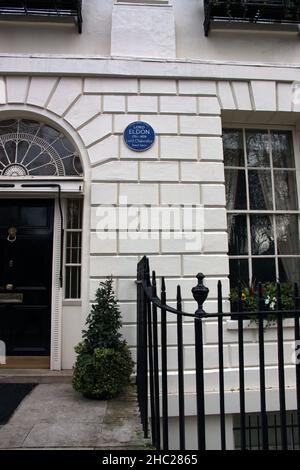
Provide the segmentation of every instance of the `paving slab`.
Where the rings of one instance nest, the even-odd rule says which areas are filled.
[[[74,447],[78,446],[83,447],[94,447],[98,441],[98,437],[101,433],[101,427],[99,424],[78,422],[66,422],[46,423],[36,424],[27,436],[22,445],[22,447],[32,447],[36,448],[45,447]]]
[[[22,447],[24,441],[31,430],[33,426],[27,425],[29,426],[23,425],[15,425],[8,423],[0,427],[0,449],[13,448],[17,448]]]
[[[18,369],[0,368],[0,382],[7,383],[50,383],[48,384],[57,383],[71,383],[73,374],[72,370],[51,371],[47,369]]]
[[[90,400],[84,398],[73,390],[71,386],[67,384],[41,384],[35,388],[33,392],[26,397],[22,404],[15,412],[10,421],[11,424],[17,423],[24,424],[33,424],[44,422],[52,423],[59,422],[81,422],[101,424],[105,415],[107,406],[107,402]]]
[[[118,449],[125,449],[142,448],[147,444],[143,438],[134,385],[130,386],[116,399],[104,401],[86,399],[72,389],[71,384],[62,383],[38,384],[30,394],[25,397],[6,425],[0,426],[0,449],[68,449]]]

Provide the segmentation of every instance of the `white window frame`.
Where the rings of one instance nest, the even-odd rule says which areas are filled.
[[[275,259],[276,280],[278,280],[279,273],[278,262],[278,258],[285,257],[296,257],[300,259],[300,255],[278,255],[277,247],[276,224],[273,223],[274,235],[274,255],[251,255],[251,240],[250,219],[250,215],[269,214],[277,215],[284,214],[294,214],[298,215],[298,223],[299,235],[300,233],[300,180],[299,176],[300,166],[300,162],[299,141],[293,126],[275,125],[277,124],[269,125],[262,124],[228,123],[224,122],[221,127],[224,129],[230,129],[243,130],[243,141],[244,159],[245,165],[242,167],[225,166],[225,155],[224,158],[224,168],[239,170],[247,168],[246,164],[247,160],[246,149],[245,132],[247,129],[273,131],[279,130],[290,131],[292,134],[292,138],[295,164],[296,186],[298,202],[298,210],[286,211],[288,210],[245,210],[235,209],[229,210],[226,206],[227,215],[234,214],[246,215],[247,231],[248,251],[248,255],[229,255],[229,259],[248,259],[249,281],[250,283],[252,279],[252,264],[249,260],[266,258]],[[272,182],[272,199],[273,205],[275,200],[274,181],[272,150],[270,145],[270,166]],[[250,207],[249,202],[249,195],[248,174],[246,170],[245,174],[247,207]],[[229,227],[228,229],[228,238],[230,239]]]
[[[63,209],[64,213],[64,252],[63,275],[64,280],[63,291],[64,301],[68,302],[75,301],[81,301],[82,297],[82,248],[83,226],[83,206],[84,202],[82,198],[77,197],[71,197],[64,200],[64,205]],[[80,259],[80,263],[67,263],[67,243],[68,233],[72,232],[77,233],[81,233]],[[82,223],[80,229],[72,229],[68,228],[67,224],[67,220],[68,214],[67,216],[68,201],[76,199],[81,200],[81,219]],[[67,281],[66,283],[67,275],[67,268],[73,268],[71,267],[79,268],[80,272],[80,280],[79,285],[77,290],[79,293],[79,297],[67,297],[66,295]]]

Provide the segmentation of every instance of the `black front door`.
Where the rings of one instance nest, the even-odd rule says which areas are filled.
[[[8,356],[50,356],[51,298],[52,258],[53,226],[54,205],[52,200],[19,200],[0,200],[0,339],[6,342],[6,352]]]

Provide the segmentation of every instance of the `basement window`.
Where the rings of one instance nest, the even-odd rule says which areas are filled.
[[[248,413],[246,416],[246,450],[262,450],[262,422],[260,413]],[[281,427],[280,412],[268,412],[267,415],[268,426],[267,424],[268,434],[269,450],[282,450],[281,433]],[[287,435],[288,450],[299,450],[298,428],[297,421],[297,411],[286,411]],[[240,451],[241,447],[241,440],[240,415],[233,415],[233,426],[235,449]]]

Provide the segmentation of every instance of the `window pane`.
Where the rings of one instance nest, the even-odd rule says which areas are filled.
[[[240,209],[240,210],[247,209],[246,193],[245,170],[225,170],[226,197],[227,210]]]
[[[80,264],[81,262],[81,232],[67,232],[67,245],[66,262],[67,264],[71,263],[72,264]]]
[[[280,282],[288,282],[292,283],[300,281],[300,259],[298,258],[278,258],[279,270],[279,278]]]
[[[4,150],[0,152],[0,175],[5,176],[82,176],[82,167],[78,153],[71,141],[64,136],[60,131],[42,123],[24,119],[16,119],[9,121],[0,122],[0,147]]]
[[[228,215],[228,228],[230,236],[229,243],[229,254],[234,255],[243,255],[248,254],[247,226],[246,217],[245,215]]]
[[[252,262],[253,282],[257,283],[258,282],[268,282],[266,281],[272,282],[276,280],[275,262],[275,258],[263,258],[259,259],[252,259]]]
[[[251,245],[252,255],[268,255],[275,254],[274,249],[274,237],[273,222],[273,218],[266,215],[252,215],[250,217],[251,239]]]
[[[272,151],[273,163],[274,168],[295,168],[292,137],[292,133],[289,131],[272,131],[271,134]]]
[[[67,203],[67,229],[81,229],[82,225],[82,201],[79,199],[69,199]]]
[[[248,166],[253,167],[270,167],[269,144],[268,133],[264,131],[252,130],[247,130],[246,133],[247,157]]]
[[[272,193],[272,189],[271,172],[266,170],[248,170],[249,191],[250,205],[250,209],[255,210],[273,210]]]
[[[274,171],[275,200],[277,210],[298,210],[297,194],[296,181],[296,175],[294,171],[278,171]]]
[[[277,240],[278,254],[284,255],[291,255],[300,254],[299,243],[299,230],[298,215],[290,215],[284,214],[276,216],[276,230]]]
[[[224,158],[224,162],[225,166],[245,166],[244,160],[243,139],[243,135],[242,130],[234,129],[223,129],[223,140]]]
[[[229,277],[230,281],[230,288],[235,287],[237,286],[239,281],[240,281],[246,284],[249,284],[249,276],[248,263],[248,259],[230,259],[229,261],[230,269],[230,273]]]
[[[69,199],[67,202],[66,227],[66,256],[65,279],[65,298],[72,299],[70,298],[76,299],[80,298],[81,292],[80,293],[81,285],[81,255],[82,235],[81,231],[82,227],[82,199]]]
[[[80,294],[81,274],[81,267],[77,267],[71,266],[73,267],[66,267],[66,287],[65,298],[76,299],[80,298]]]

